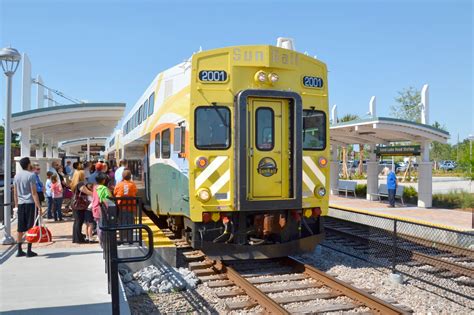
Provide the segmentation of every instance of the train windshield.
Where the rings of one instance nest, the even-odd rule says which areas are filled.
[[[326,117],[324,112],[315,110],[303,110],[303,150],[324,150],[326,146]]]
[[[196,148],[205,150],[216,149],[226,149],[230,147],[230,111],[227,107],[219,106],[201,106],[196,109],[195,114],[195,144]]]

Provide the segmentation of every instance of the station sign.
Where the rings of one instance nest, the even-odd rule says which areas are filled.
[[[421,148],[420,145],[411,145],[409,146],[395,146],[377,147],[375,151],[377,156],[420,156],[421,152]]]
[[[90,145],[90,151],[98,152],[102,151],[105,151],[105,146],[97,145]],[[87,151],[87,145],[82,145],[81,148],[82,151],[85,152]]]

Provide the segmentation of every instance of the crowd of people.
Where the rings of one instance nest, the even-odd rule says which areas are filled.
[[[46,200],[47,218],[51,221],[64,221],[63,216],[71,211],[74,221],[72,229],[72,242],[81,244],[101,242],[100,222],[101,218],[101,204],[106,206],[106,200],[112,197],[137,197],[137,188],[132,179],[132,172],[127,169],[127,160],[121,160],[117,168],[106,161],[87,161],[83,163],[67,161],[64,167],[59,161],[54,161],[51,168],[46,172],[46,183],[42,182],[40,177],[41,169],[39,164],[31,162],[29,158],[25,157],[20,160],[21,169],[14,177],[14,203],[18,213],[18,232],[17,236],[18,248],[17,256],[33,257],[38,255],[31,250],[32,244],[28,243],[27,252],[23,251],[22,245],[24,233],[34,226],[36,215],[42,215],[42,205]],[[117,205],[122,204],[123,211],[120,216],[122,223],[132,224],[134,220],[134,212],[135,202],[117,199]],[[132,235],[127,233],[123,239],[132,242]]]

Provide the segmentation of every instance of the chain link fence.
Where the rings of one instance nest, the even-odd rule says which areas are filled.
[[[347,210],[330,209],[329,216],[325,218],[326,244],[348,254],[362,259],[379,266],[391,269],[392,273],[404,275],[435,287],[439,290],[449,291],[456,301],[468,299],[474,305],[474,233],[470,231],[458,231],[394,218],[390,218]]]

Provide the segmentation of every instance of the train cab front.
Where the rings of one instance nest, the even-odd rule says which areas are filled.
[[[323,83],[326,79],[325,64],[291,50],[269,46],[245,46],[209,52],[194,57],[193,64],[196,73],[191,85],[194,116],[194,147],[191,151],[191,161],[195,160],[195,171],[190,173],[190,190],[195,192],[191,205],[191,217],[185,220],[185,234],[193,247],[202,249],[208,256],[223,259],[253,259],[279,257],[312,251],[322,238],[321,217],[327,210],[326,188],[328,184],[327,142],[327,88]],[[320,78],[319,87],[305,87],[304,77]],[[204,81],[210,77],[224,81]],[[211,75],[202,71],[213,71]]]

